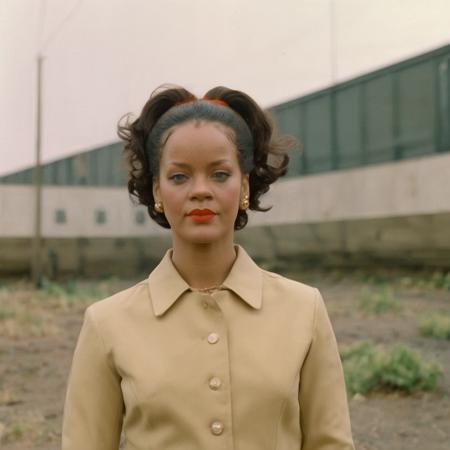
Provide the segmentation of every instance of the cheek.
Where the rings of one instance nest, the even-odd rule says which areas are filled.
[[[224,194],[224,200],[229,206],[233,208],[237,208],[239,204],[240,198],[240,186],[238,186],[227,190]]]
[[[178,189],[174,189],[174,187],[167,183],[161,183],[160,191],[163,202],[166,208],[169,209],[179,208],[179,203],[182,202],[182,192]]]

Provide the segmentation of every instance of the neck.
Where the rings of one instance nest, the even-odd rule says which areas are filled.
[[[173,246],[172,261],[180,274],[191,287],[199,289],[220,286],[228,274],[236,258],[236,251],[232,242],[226,245],[220,245],[216,243],[210,244],[197,244],[189,246],[181,245],[177,245],[173,241]]]

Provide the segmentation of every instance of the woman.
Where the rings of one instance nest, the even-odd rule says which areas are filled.
[[[286,173],[288,141],[276,138],[267,116],[250,97],[239,91],[217,86],[199,100],[183,88],[167,88],[151,96],[138,119],[131,124],[118,127],[131,167],[128,188],[148,210],[151,217],[162,226],[171,229],[172,247],[145,281],[88,307],[74,355],[65,404],[62,450],[118,450],[122,428],[126,439],[126,450],[209,450],[213,449],[272,450],[348,450],[353,448],[343,374],[335,338],[321,295],[317,289],[259,268],[240,245],[234,245],[234,232],[247,224],[247,209],[262,211],[260,197],[278,177]]]

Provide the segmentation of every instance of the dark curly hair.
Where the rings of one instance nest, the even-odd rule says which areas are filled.
[[[286,173],[289,160],[287,151],[296,145],[294,138],[287,136],[276,136],[274,123],[269,114],[261,109],[252,98],[240,91],[220,86],[209,90],[201,100],[182,87],[164,85],[153,92],[145,105],[139,117],[130,123],[130,115],[126,114],[119,120],[117,134],[124,142],[124,153],[129,166],[128,190],[130,195],[137,198],[137,203],[145,205],[151,218],[164,228],[171,228],[164,214],[155,210],[152,183],[153,177],[159,175],[159,163],[161,151],[164,145],[164,136],[171,127],[190,121],[205,121],[221,123],[233,131],[233,140],[238,150],[240,167],[243,173],[249,175],[249,209],[257,211],[267,211],[272,208],[260,207],[260,197],[269,190],[270,185]],[[247,224],[248,216],[245,210],[239,209],[234,226],[235,231],[241,229]]]

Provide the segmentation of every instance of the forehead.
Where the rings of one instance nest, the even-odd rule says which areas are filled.
[[[198,121],[199,120],[186,122],[171,128],[164,137],[162,143],[162,158],[169,157],[181,157],[186,158],[193,157],[199,154],[203,157],[214,156],[219,154],[223,156],[236,157],[237,149],[234,140],[234,133],[232,129],[218,122]]]

